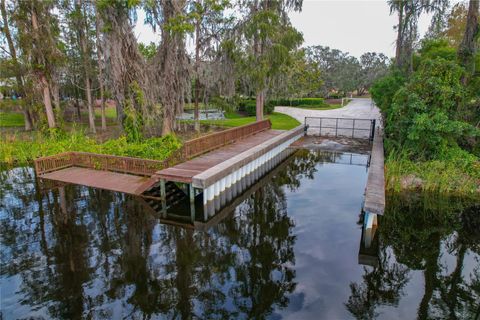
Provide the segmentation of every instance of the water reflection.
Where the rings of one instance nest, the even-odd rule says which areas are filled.
[[[366,177],[365,168],[331,163],[342,156],[300,150],[276,171],[244,194],[244,199],[227,208],[223,218],[201,231],[162,224],[159,215],[134,198],[122,194],[71,185],[38,185],[30,168],[19,168],[0,172],[0,259],[1,311],[5,319],[30,317],[75,319],[80,318],[109,319],[127,318],[224,319],[230,318],[357,319],[384,318],[476,318],[480,309],[480,217],[478,204],[450,199],[428,201],[428,197],[389,197],[386,214],[378,219],[378,227],[369,234],[357,224]]]
[[[431,197],[414,195],[397,196],[387,198],[387,209],[385,215],[381,217],[379,229],[379,264],[373,268],[365,268],[362,281],[350,283],[351,294],[345,307],[358,319],[370,319],[382,315],[387,318],[385,314],[379,313],[386,306],[398,306],[402,297],[406,296],[412,291],[406,288],[419,270],[423,279],[423,288],[419,288],[422,295],[412,307],[416,308],[415,317],[419,319],[479,319],[480,312],[480,205],[458,199],[443,199],[436,196]]]

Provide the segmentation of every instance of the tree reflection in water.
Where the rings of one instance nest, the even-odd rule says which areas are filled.
[[[295,288],[293,220],[288,216],[283,186],[298,189],[300,175],[311,176],[318,159],[309,153],[304,154],[289,160],[288,166],[238,206],[233,215],[207,232],[201,232],[158,224],[159,218],[144,211],[142,206],[134,199],[125,195],[71,185],[54,189],[42,194],[29,169],[17,169],[2,173],[1,179],[6,188],[2,190],[2,201],[9,199],[2,208],[1,224],[2,258],[2,276],[20,275],[22,280],[18,295],[23,297],[21,303],[26,306],[24,315],[29,315],[29,310],[38,309],[46,316],[56,318],[115,318],[119,316],[137,318],[163,317],[168,318],[265,318],[276,308],[288,306],[288,296]]]
[[[398,304],[410,279],[409,273],[418,270],[423,271],[424,287],[423,295],[418,305],[417,314],[418,319],[440,318],[445,319],[477,319],[480,315],[480,233],[480,207],[469,202],[457,199],[411,195],[391,196],[387,199],[387,208],[379,223],[379,267],[364,269],[363,282],[350,284],[351,294],[345,306],[356,319],[372,319],[378,316],[377,309],[383,306],[394,306]],[[477,266],[467,278],[462,271],[465,258],[468,252],[473,253]],[[455,256],[456,263],[452,271],[443,257],[447,254]]]
[[[177,318],[181,319],[200,318],[211,319],[276,317],[281,309],[287,307],[297,287],[294,246],[297,241],[294,221],[287,211],[287,190],[296,191],[306,179],[313,179],[319,163],[332,161],[328,154],[304,151],[287,160],[286,166],[241,203],[231,215],[206,232],[159,224],[159,218],[133,198],[122,194],[70,185],[43,192],[34,179],[32,169],[20,168],[0,172],[0,242],[2,293],[8,291],[12,296],[2,312],[16,318],[39,316],[46,318],[90,318],[101,319],[124,318]],[[379,262],[376,268],[364,268],[363,278],[350,284],[350,297],[345,299],[345,306],[352,316],[359,319],[369,319],[381,314],[384,307],[400,307],[415,272],[422,272],[425,290],[415,306],[418,318],[474,318],[480,311],[480,261],[476,261],[474,271],[464,272],[466,261],[480,257],[479,229],[480,223],[479,207],[450,199],[427,202],[428,198],[393,198],[387,199],[387,212],[379,221],[378,238]],[[446,255],[454,257],[448,265]],[[6,279],[16,279],[13,286]]]

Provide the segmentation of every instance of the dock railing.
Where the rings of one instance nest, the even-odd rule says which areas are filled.
[[[39,158],[34,160],[35,170],[39,175],[73,166],[99,170],[133,174],[143,176],[151,176],[157,171],[165,167],[165,161],[160,161],[129,157],[90,153],[86,152],[67,152],[51,156]]]
[[[312,135],[332,137],[342,137],[373,140],[375,131],[376,119],[342,118],[318,117],[305,117],[305,124],[307,135]]]
[[[249,136],[271,128],[271,121],[267,119],[246,125],[225,130],[200,137],[186,142],[183,147],[185,158],[189,159],[226,145]]]
[[[100,154],[84,152],[66,152],[55,155],[43,157],[34,160],[35,171],[39,175],[73,166],[81,167],[99,170],[125,173],[143,176],[151,176],[160,170],[190,159],[207,152],[231,143],[254,134],[271,128],[270,119],[257,122],[239,127],[233,128],[211,134],[185,142],[181,148],[175,151],[166,159],[162,161],[153,160],[131,157]]]

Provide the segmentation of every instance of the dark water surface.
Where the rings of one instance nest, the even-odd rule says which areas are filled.
[[[389,197],[387,212],[380,220],[371,249],[359,256],[362,233],[361,209],[367,173],[364,166],[329,163],[333,157],[300,151],[287,160],[279,171],[217,224],[205,231],[161,224],[158,217],[139,200],[121,194],[72,185],[41,191],[30,168],[7,169],[0,173],[1,309],[3,319],[31,318],[156,319],[263,319],[368,319],[372,318],[391,319],[480,319],[480,206],[471,202],[449,199],[433,199],[425,196]],[[350,163],[350,155],[335,158],[339,162]]]

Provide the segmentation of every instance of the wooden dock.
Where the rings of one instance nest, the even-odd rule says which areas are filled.
[[[247,178],[252,184],[260,178],[258,172],[266,169],[271,170],[273,165],[278,164],[276,160],[280,154],[308,132],[308,127],[301,125],[289,131],[272,130],[270,120],[264,120],[247,125],[218,132],[185,142],[181,148],[173,153],[168,159],[161,161],[79,152],[68,152],[35,160],[35,169],[38,177],[49,180],[82,185],[136,195],[148,199],[161,201],[161,209],[164,213],[168,206],[167,199],[173,191],[176,201],[189,203],[193,218],[195,218],[195,206],[200,201],[208,213],[213,204],[233,187]],[[383,214],[385,205],[383,140],[381,130],[372,137],[371,132],[374,121],[364,128],[357,127],[358,121],[351,121],[353,125],[351,131],[353,136],[357,132],[364,132],[360,138],[373,140],[371,158],[366,189],[364,211],[370,214]],[[335,123],[344,126],[343,122],[336,121]]]
[[[68,167],[60,170],[47,173],[41,176],[44,179],[46,179],[76,184],[103,189],[131,194],[137,194],[137,190],[150,180],[149,178],[135,175],[84,168],[78,167]]]
[[[158,198],[166,198],[164,184],[168,182],[182,183],[189,185],[190,202],[194,202],[195,196],[211,187],[216,189],[212,190],[211,197],[217,195],[231,184],[240,179],[284,149],[295,139],[303,134],[303,126],[289,131],[272,130],[270,120],[265,120],[218,132],[185,142],[182,147],[166,160],[162,161],[80,152],[67,152],[35,160],[35,169],[39,178],[81,185],[148,197],[153,197],[148,192],[160,183],[162,192]],[[241,169],[236,178],[230,178],[228,186],[225,182],[220,186],[215,179],[219,181]]]
[[[155,176],[161,179],[178,182],[191,183],[194,176],[198,175],[210,168],[211,168],[219,164],[230,160],[237,155],[254,147],[282,133],[282,131],[274,130],[266,130],[253,135],[247,139],[241,139],[223,147],[199,156],[193,159],[163,170],[156,172]]]
[[[367,183],[366,187],[365,196],[364,211],[368,213],[383,215],[385,208],[385,188],[384,165],[383,131],[381,129],[377,129],[374,137],[371,154],[370,167],[368,171]]]

